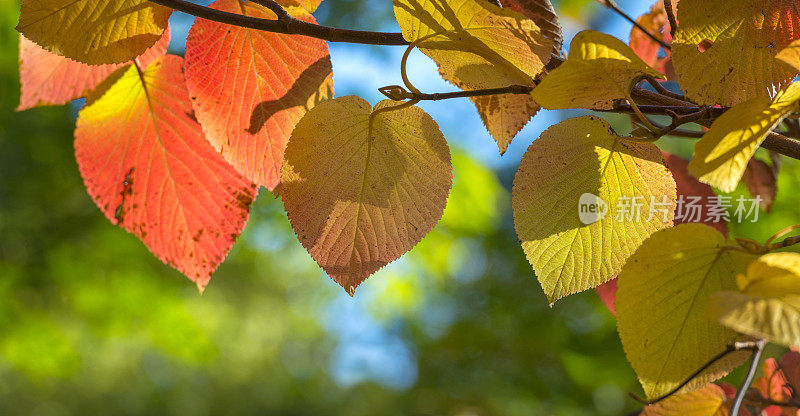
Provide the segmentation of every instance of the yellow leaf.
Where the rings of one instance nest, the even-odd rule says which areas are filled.
[[[544,78],[531,94],[535,101],[544,108],[551,109],[584,108],[611,109],[616,101],[627,98],[633,86],[645,76],[649,75],[655,78],[665,78],[662,74],[651,68],[635,54],[631,48],[612,36],[587,29],[575,36],[572,40],[568,59]]]
[[[647,406],[643,410],[639,416],[727,416],[731,413],[729,407],[726,403],[727,397],[724,391],[721,387],[714,384],[709,384],[699,390],[684,394],[674,395],[656,404]]]
[[[731,291],[723,291],[714,294],[709,299],[708,309],[710,316],[718,319],[720,323],[736,331],[755,337],[764,339],[787,346],[800,346],[800,296],[793,295],[780,298],[770,298],[751,296],[742,293]]]
[[[111,64],[127,62],[140,55],[159,40],[167,27],[167,20],[172,10],[145,0],[22,0],[19,24],[16,29],[26,37],[51,52],[88,64]]]
[[[374,109],[362,99],[352,95],[323,102],[306,113],[295,128],[287,145],[282,172],[281,195],[292,226],[300,241],[320,266],[352,295],[356,287],[370,275],[409,250],[427,234],[441,217],[452,182],[452,168],[449,149],[437,125],[430,116],[417,107],[407,107],[399,110],[376,112],[370,129],[370,116],[374,111],[398,104],[388,100],[378,103]]]
[[[692,0],[681,0],[677,13],[678,25],[672,47],[673,60],[679,83],[688,97],[703,105],[717,105],[732,106],[756,97],[771,97],[775,87],[779,88],[793,79],[797,73],[784,67],[774,59],[776,54],[800,36],[796,29],[800,24],[800,6],[796,1]]]
[[[510,9],[503,9],[487,1],[477,0],[393,0],[395,14],[404,36],[409,42],[416,42],[420,50],[435,61],[443,78],[464,90],[506,87],[512,85],[533,85],[534,78],[542,72],[546,63],[550,60],[553,40],[545,37],[533,21]],[[539,108],[525,94],[472,98],[488,130],[497,142],[502,153],[507,145]]]
[[[285,8],[298,7],[303,9],[309,13],[313,13],[317,8],[321,4],[322,0],[276,0],[279,4],[285,7]]]
[[[618,329],[625,352],[638,376],[648,398],[655,398],[676,387],[734,340],[737,334],[707,318],[706,311],[707,298],[714,292],[736,289],[736,274],[744,271],[755,256],[727,248],[724,236],[714,229],[702,224],[691,223],[679,225],[652,235],[628,260],[619,276],[616,303]],[[693,391],[723,376],[744,359],[745,355],[736,353],[719,361],[690,382],[682,391]]]
[[[712,297],[709,306],[709,313],[724,325],[744,334],[766,339],[788,346],[800,346],[800,254],[788,252],[767,254],[750,264],[746,273],[738,276],[737,283],[742,293],[730,291],[719,292]]]
[[[522,161],[514,181],[512,202],[516,230],[528,260],[532,265],[549,301],[553,302],[570,294],[595,287],[615,277],[628,257],[650,234],[672,225],[676,195],[676,185],[657,147],[650,143],[627,143],[613,131],[607,123],[595,117],[580,117],[552,126],[530,146]],[[634,214],[637,210],[613,210],[621,198],[627,198],[631,207],[634,197],[640,206],[638,217],[623,218],[626,213]],[[650,209],[651,196],[658,203],[666,202],[668,206],[660,213]]]
[[[790,67],[794,72],[800,72],[800,40],[794,41],[776,55],[776,59],[777,59]]]
[[[740,290],[747,295],[770,297],[780,297],[788,295],[800,295],[800,253],[783,252],[766,254],[750,264],[746,274],[738,275],[737,282]]]
[[[689,171],[701,181],[716,187],[725,192],[733,192],[741,178],[750,159],[771,130],[790,114],[798,110],[798,99],[800,99],[800,83],[793,83],[780,92],[772,101],[763,97],[758,97],[733,107],[716,120],[700,141],[696,142],[693,158],[689,165]]]

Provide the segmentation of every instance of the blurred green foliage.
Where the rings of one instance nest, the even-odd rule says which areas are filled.
[[[258,199],[246,231],[201,297],[191,282],[157,260],[135,238],[109,223],[97,210],[84,190],[73,155],[72,136],[76,107],[43,108],[15,113],[18,96],[16,20],[19,6],[14,0],[0,0],[0,299],[0,414],[49,415],[94,414],[209,415],[213,414],[464,415],[619,415],[637,408],[625,393],[640,389],[616,336],[614,320],[591,292],[570,297],[550,308],[523,256],[511,223],[508,190],[513,171],[492,172],[461,152],[454,153],[455,183],[443,220],[417,248],[367,281],[352,300],[320,271],[294,237],[279,201],[265,191]],[[798,217],[797,199],[785,191],[764,229],[778,228]],[[780,184],[782,190],[800,186],[795,163]],[[760,226],[743,225],[735,231],[762,233]],[[344,16],[366,12],[353,5]]]

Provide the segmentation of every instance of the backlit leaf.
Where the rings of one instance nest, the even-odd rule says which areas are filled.
[[[627,98],[634,84],[647,75],[656,78],[663,78],[663,75],[651,68],[634,53],[631,48],[612,36],[587,29],[575,36],[571,43],[569,56],[565,63],[561,65],[548,74],[531,93],[535,101],[544,108],[551,109],[586,108],[611,109],[616,101]]]
[[[196,283],[201,290],[206,286],[213,271],[223,259],[244,227],[249,214],[249,206],[254,196],[254,185],[236,172],[203,138],[200,126],[192,116],[190,101],[181,70],[182,58],[169,55],[155,61],[141,72],[135,65],[129,66],[115,83],[80,111],[75,132],[75,145],[77,161],[88,192],[109,220],[137,236],[161,260],[182,272]]]
[[[791,81],[797,73],[783,66],[774,59],[776,54],[800,36],[800,4],[793,0],[682,0],[677,11],[678,26],[672,46],[673,62],[682,88],[689,97],[701,104],[732,106],[756,97],[771,98],[775,89]]]
[[[418,42],[419,49],[435,61],[443,78],[464,90],[505,87],[512,85],[533,85],[534,78],[540,74],[550,59],[554,41],[545,37],[540,28],[531,20],[511,9],[503,9],[487,1],[465,0],[393,0],[395,15],[405,38],[412,42]],[[506,94],[472,98],[487,129],[496,141],[502,154],[513,138],[538,110],[538,106],[525,94]]]
[[[646,63],[653,68],[662,73],[667,75],[669,79],[674,79],[674,69],[672,65],[671,51],[664,48],[641,30],[634,26],[631,30],[629,45],[636,54]],[[669,45],[672,41],[671,32],[671,26],[665,9],[663,0],[658,0],[651,8],[649,12],[640,16],[636,21],[650,33],[655,35]],[[677,10],[677,6],[678,0],[670,0],[673,5],[673,10]]]
[[[452,168],[448,146],[433,119],[417,107],[407,107],[399,110],[376,112],[370,129],[371,104],[353,95],[323,102],[309,111],[297,125],[287,146],[282,173],[281,195],[291,224],[300,241],[321,267],[352,296],[357,286],[373,273],[409,250],[425,236],[441,217],[452,182]],[[387,100],[376,104],[375,111],[398,104]]]
[[[167,27],[167,21],[172,10],[145,0],[22,0],[20,17],[17,30],[27,38],[51,52],[88,64],[110,64],[127,62],[140,55],[158,41]]]
[[[314,12],[320,4],[321,4],[322,0],[276,0],[276,2],[288,9],[292,12],[291,7],[299,7],[310,13]]]
[[[754,256],[740,251],[729,249],[722,234],[706,225],[698,224],[683,224],[654,234],[629,258],[619,277],[616,304],[618,329],[625,352],[638,376],[648,398],[655,398],[676,387],[734,340],[737,334],[709,319],[706,313],[707,298],[714,292],[736,289],[736,274],[744,271]],[[690,382],[682,391],[693,391],[725,375],[732,368],[741,362],[745,355],[736,353],[719,361]]]
[[[516,232],[550,303],[571,294],[595,287],[615,277],[630,254],[652,233],[672,225],[674,204],[676,197],[674,182],[657,147],[653,144],[626,142],[613,131],[607,123],[595,117],[580,117],[552,126],[530,146],[522,161],[514,181],[512,202]],[[628,198],[630,207],[635,197],[640,209],[615,209],[621,198]],[[662,212],[649,211],[651,197],[657,202],[666,204]],[[596,211],[588,211],[592,205]]]
[[[796,72],[800,72],[800,40],[795,40],[782,50],[776,55],[776,59],[787,65],[792,71]]]
[[[746,186],[750,194],[755,197],[758,196],[761,200],[760,205],[765,211],[769,212],[777,194],[777,183],[778,169],[774,166],[770,166],[765,162],[755,158],[751,158],[742,176],[742,181]]]
[[[560,55],[563,39],[561,26],[558,17],[550,0],[500,0],[502,7],[511,9],[520,13],[534,21],[541,30],[543,35],[553,41],[553,54]]]
[[[656,404],[646,406],[643,410],[640,416],[728,416],[730,411],[725,392],[721,387],[714,384],[709,384],[701,389],[689,393],[674,395]]]
[[[746,273],[738,276],[737,283],[741,293],[729,291],[719,293],[714,296],[710,308],[711,315],[719,318],[721,323],[737,331],[750,335],[765,338],[789,346],[800,345],[800,253],[783,252],[766,254],[750,264]]]
[[[667,165],[675,181],[677,198],[674,221],[675,225],[686,223],[703,223],[720,231],[724,236],[728,235],[727,223],[723,221],[711,221],[710,212],[714,209],[722,209],[719,201],[711,198],[715,196],[713,189],[709,186],[700,182],[689,174],[687,169],[688,161],[676,155],[664,152],[663,154]],[[617,289],[616,279],[613,279],[595,288],[595,290],[600,298],[613,314],[617,315],[614,306]]]
[[[733,107],[716,120],[700,141],[696,143],[693,157],[689,165],[689,171],[701,181],[716,187],[725,192],[732,192],[736,187],[744,172],[748,162],[770,131],[789,115],[798,110],[798,99],[800,99],[800,83],[793,83],[783,90],[772,100],[762,97],[758,97]]]
[[[65,104],[74,99],[86,96],[113,72],[125,64],[90,65],[85,64],[57,55],[42,48],[24,37],[20,35],[19,56],[19,64],[21,91],[18,111],[44,105],[58,105]],[[159,41],[142,55],[136,58],[142,67],[148,66],[153,60],[165,55],[169,41],[169,30],[166,30]]]
[[[273,190],[280,180],[280,169],[286,144],[295,125],[310,107],[332,95],[332,72],[326,42],[308,37],[272,33],[232,26],[198,18],[189,33],[186,46],[186,73],[187,85],[197,117],[209,142],[240,172],[258,184]],[[209,6],[218,10],[266,19],[276,19],[275,15],[266,8],[255,3],[236,0],[219,0]],[[313,17],[297,9],[291,9],[296,17],[314,23]]]

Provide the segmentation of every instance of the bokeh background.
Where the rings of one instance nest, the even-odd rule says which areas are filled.
[[[502,159],[467,99],[421,104],[437,120],[454,150],[455,182],[442,222],[411,252],[373,276],[351,298],[317,267],[293,235],[279,200],[263,191],[254,206],[250,224],[201,297],[192,283],[154,258],[137,239],[106,221],[83,189],[73,153],[72,135],[79,104],[18,112],[17,34],[14,30],[20,8],[16,0],[0,0],[0,377],[0,415],[198,415],[227,414],[320,415],[624,415],[639,408],[626,394],[641,390],[624,356],[611,315],[592,292],[575,295],[549,306],[514,235],[509,201],[514,169],[528,145],[548,126],[578,112],[542,112],[514,141]],[[399,83],[399,61],[404,48],[331,44],[336,95],[358,94],[376,103],[380,86]],[[326,0],[315,15],[321,23],[346,28],[396,30],[389,0]],[[631,26],[592,0],[556,1],[567,39],[583,28],[600,29],[627,41]],[[732,234],[762,239],[800,217],[798,198],[786,190],[800,187],[797,164],[786,163],[779,187],[781,191],[772,213],[759,224],[732,225]],[[439,79],[434,63],[416,53],[409,66],[412,79],[423,91],[436,92],[454,89]],[[181,54],[192,16],[174,14],[171,52]],[[690,141],[666,139],[666,148],[687,156],[691,154]],[[634,16],[647,11],[649,1],[619,1]],[[625,118],[610,116],[621,134],[631,130]]]

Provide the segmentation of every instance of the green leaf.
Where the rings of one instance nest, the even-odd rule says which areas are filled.
[[[650,143],[626,142],[614,132],[606,122],[595,117],[580,117],[552,126],[530,146],[522,161],[514,181],[512,202],[516,230],[527,258],[533,267],[549,301],[553,302],[570,294],[593,288],[617,276],[629,255],[652,233],[672,225],[676,195],[675,183],[657,147]],[[637,220],[618,222],[623,211],[612,210],[621,197],[639,198],[644,205]],[[588,202],[607,209],[604,215],[579,215],[579,209]],[[651,197],[658,202],[666,201],[669,206],[663,213],[654,212],[651,219],[649,209]]]
[[[736,333],[707,318],[706,309],[707,299],[714,292],[736,289],[736,274],[744,271],[755,256],[727,248],[724,236],[714,229],[702,224],[682,224],[653,235],[629,258],[619,277],[616,304],[618,329],[625,352],[638,376],[648,398],[655,398],[675,388],[736,338]],[[742,361],[745,354],[732,354],[713,365],[691,381],[682,391],[693,391],[723,376]]]

